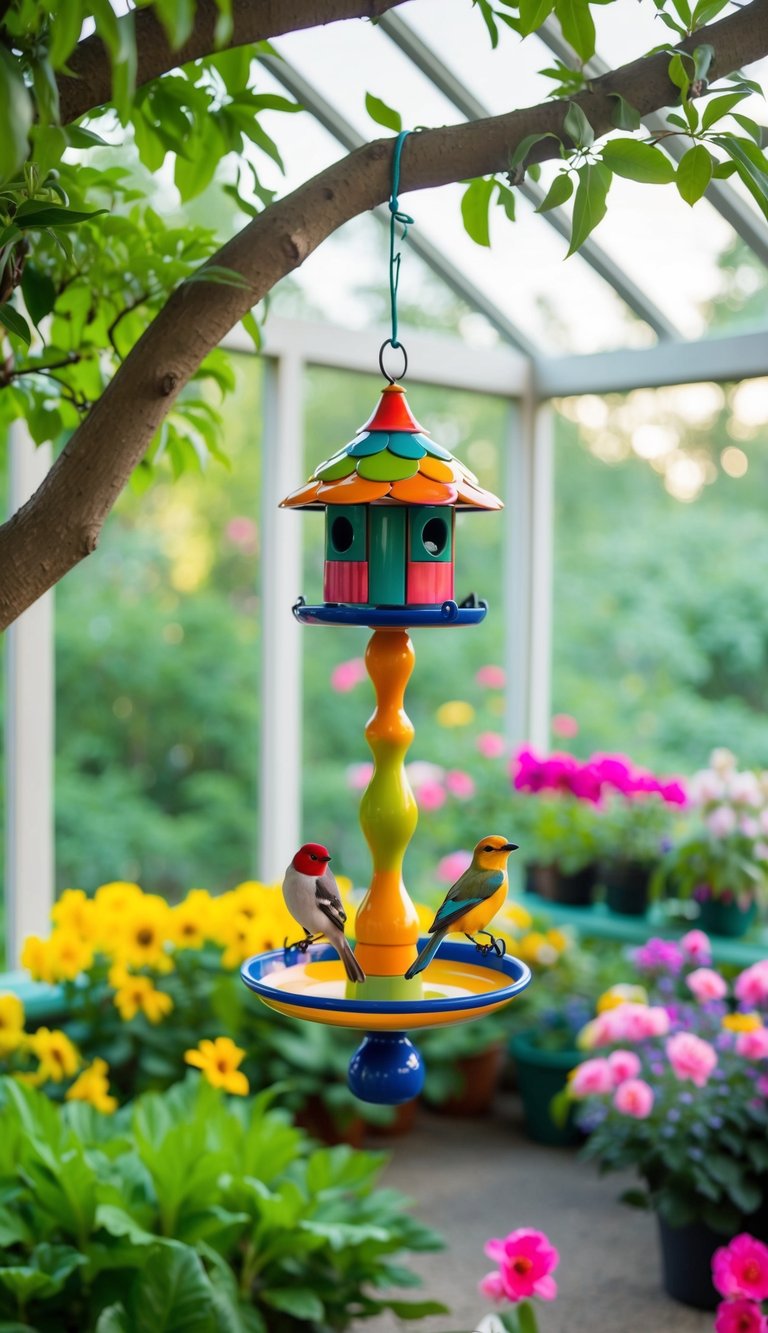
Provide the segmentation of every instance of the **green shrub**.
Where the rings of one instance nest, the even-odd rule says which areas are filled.
[[[191,1078],[164,1094],[150,1093],[108,1118],[79,1102],[58,1108],[43,1095],[11,1078],[0,1080],[3,1131],[0,1142],[0,1331],[9,1333],[181,1333],[297,1333],[301,1330],[329,1333],[388,1310],[408,1319],[445,1310],[433,1302],[402,1301],[379,1294],[380,1289],[416,1285],[419,1279],[397,1262],[402,1251],[439,1249],[440,1237],[407,1215],[403,1197],[374,1187],[383,1157],[346,1148],[318,1149],[269,1104],[269,1095],[231,1103],[204,1082]]]

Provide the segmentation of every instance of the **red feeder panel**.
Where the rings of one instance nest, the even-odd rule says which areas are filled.
[[[368,564],[364,561],[329,561],[325,565],[323,601],[331,603],[368,603]]]
[[[408,561],[407,566],[406,591],[406,603],[410,605],[423,604],[438,604],[454,598],[454,574],[453,563],[445,561],[430,563]]]

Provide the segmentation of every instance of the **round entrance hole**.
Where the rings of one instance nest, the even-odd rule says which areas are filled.
[[[335,550],[339,553],[343,553],[349,550],[353,544],[354,536],[354,529],[350,520],[346,517],[342,516],[338,516],[333,521],[331,528],[331,539]]]
[[[444,551],[448,540],[448,526],[446,520],[440,517],[432,517],[426,523],[422,532],[422,542],[429,555],[438,556]]]

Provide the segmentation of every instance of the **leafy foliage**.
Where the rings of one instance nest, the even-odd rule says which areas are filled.
[[[268,1096],[232,1105],[208,1086],[191,1078],[165,1095],[148,1094],[110,1120],[82,1104],[56,1108],[41,1094],[7,1078],[0,1085],[4,1129],[0,1157],[4,1187],[0,1209],[0,1319],[50,1333],[209,1333],[224,1328],[250,1333],[295,1333],[318,1325],[340,1330],[393,1307],[409,1318],[445,1311],[440,1304],[379,1296],[381,1287],[413,1286],[416,1279],[396,1261],[401,1252],[439,1248],[440,1238],[406,1214],[400,1196],[374,1188],[382,1158],[344,1148],[317,1149],[277,1111],[270,1110]]]

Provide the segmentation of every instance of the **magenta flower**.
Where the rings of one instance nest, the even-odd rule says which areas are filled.
[[[668,1038],[665,1045],[666,1052],[675,1075],[680,1081],[689,1080],[699,1087],[704,1087],[717,1064],[717,1053],[714,1047],[709,1043],[691,1033],[679,1032]]]
[[[645,1119],[650,1115],[654,1102],[654,1093],[649,1084],[640,1078],[630,1078],[619,1085],[614,1095],[613,1103],[617,1110],[621,1113],[637,1119]]]
[[[744,970],[735,981],[734,988],[735,994],[739,1001],[750,1008],[764,1004],[768,999],[768,959],[763,959]]]
[[[768,1029],[763,1027],[750,1031],[738,1033],[735,1044],[736,1054],[748,1060],[760,1060],[768,1058]]]
[[[717,1308],[714,1327],[716,1333],[768,1333],[768,1324],[758,1305],[751,1301],[743,1299],[724,1301]]]
[[[446,773],[445,780],[445,786],[450,794],[461,801],[471,799],[475,792],[475,784],[473,778],[467,773],[461,770],[451,770]]]
[[[728,989],[727,983],[718,973],[709,968],[699,967],[686,976],[686,983],[694,996],[700,1003],[722,999],[726,996]]]
[[[553,734],[563,738],[573,738],[579,733],[579,725],[576,719],[571,715],[564,713],[557,713],[552,717],[551,726]]]
[[[366,677],[365,661],[361,658],[354,658],[338,664],[331,673],[331,688],[337,692],[349,692]]]
[[[559,1263],[559,1253],[544,1233],[530,1228],[521,1228],[510,1233],[504,1239],[490,1239],[485,1246],[485,1253],[497,1264],[506,1299],[514,1303],[536,1296],[543,1300],[555,1300],[557,1293],[557,1285],[551,1274]]]
[[[425,781],[418,788],[416,792],[417,801],[421,809],[425,811],[433,811],[442,807],[447,798],[445,789],[438,781]]]
[[[484,732],[479,734],[476,740],[476,747],[480,753],[486,758],[498,758],[504,753],[505,747],[505,742],[503,736],[496,732]]]
[[[436,871],[437,877],[443,883],[453,884],[469,867],[472,861],[472,853],[464,850],[458,850],[443,857],[438,863]]]
[[[708,936],[701,930],[695,929],[686,933],[679,942],[686,959],[706,967],[711,961],[711,946]]]
[[[659,785],[659,793],[664,801],[669,804],[684,806],[688,803],[688,796],[684,784],[678,780],[670,780]]]
[[[635,1052],[627,1050],[620,1049],[609,1053],[608,1061],[613,1077],[614,1085],[618,1085],[629,1079],[634,1079],[639,1075],[641,1068],[641,1061]]]
[[[637,967],[645,971],[654,971],[667,972],[673,975],[677,975],[683,967],[683,956],[681,950],[675,942],[652,936],[645,945],[634,951],[633,960]]]
[[[593,1095],[602,1095],[612,1091],[615,1084],[614,1076],[609,1061],[603,1058],[592,1058],[580,1064],[572,1071],[569,1081],[568,1088],[570,1095],[576,1099],[580,1099]]]
[[[476,673],[475,678],[476,682],[481,686],[491,689],[504,689],[506,682],[506,676],[503,668],[496,665],[489,664],[480,667]]]
[[[741,1297],[751,1300],[758,1301],[768,1298],[768,1246],[747,1233],[742,1233],[731,1240],[728,1245],[715,1251],[712,1262],[712,1279],[717,1292],[726,1297]]]

